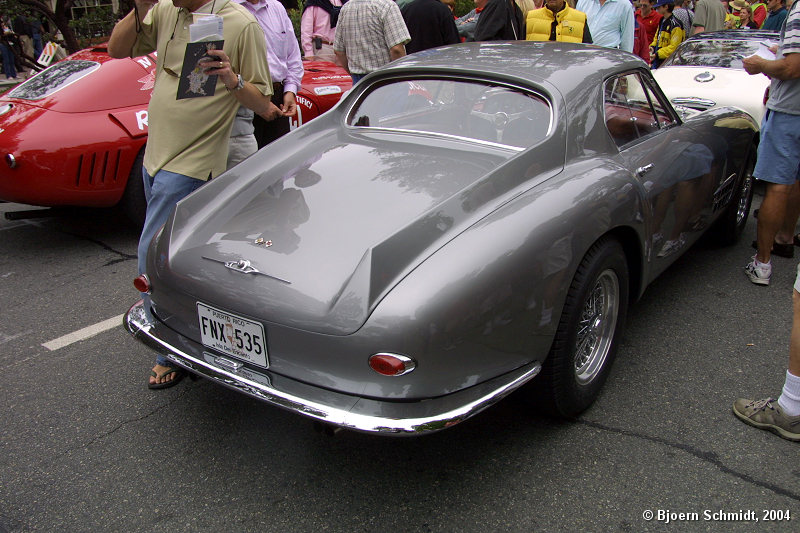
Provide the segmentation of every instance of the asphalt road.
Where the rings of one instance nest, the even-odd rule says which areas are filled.
[[[751,219],[745,238],[735,247],[696,246],[654,283],[630,312],[629,324],[613,373],[597,403],[577,420],[563,423],[542,417],[513,397],[455,428],[422,438],[397,440],[343,431],[333,438],[313,432],[311,422],[201,380],[163,391],[150,391],[144,386],[153,355],[117,326],[60,348],[48,342],[121,315],[137,297],[130,280],[135,276],[137,235],[112,212],[80,211],[49,218],[0,222],[0,531],[341,531],[345,532],[424,531],[800,531],[800,446],[742,424],[729,411],[735,397],[777,395],[783,382],[791,317],[790,296],[796,261],[776,257],[771,287],[750,285],[742,273],[756,225]],[[720,511],[742,515],[726,521],[716,520]],[[26,207],[0,203],[0,213]]]

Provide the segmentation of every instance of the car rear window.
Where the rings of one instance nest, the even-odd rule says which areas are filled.
[[[669,59],[663,63],[661,67],[670,66],[691,66],[716,67],[738,69],[743,69],[742,59],[752,55],[757,51],[760,41],[754,40],[700,40],[684,42]],[[765,44],[773,45],[779,43],[766,41]]]
[[[486,82],[445,79],[413,79],[388,82],[371,86],[348,114],[347,125],[358,128],[371,128],[448,136],[520,148],[525,148],[535,145],[545,138],[550,128],[551,112],[549,102],[540,95],[514,87]]]
[[[83,60],[67,60],[55,64],[15,88],[6,95],[10,97],[29,100],[37,100],[50,95],[86,76],[101,66],[98,62]]]

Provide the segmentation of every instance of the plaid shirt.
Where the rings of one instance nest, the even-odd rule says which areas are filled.
[[[391,0],[349,0],[342,8],[337,25],[333,48],[339,52],[344,52],[347,56],[349,70],[353,74],[366,74],[390,62],[389,49],[399,44],[407,44],[410,40],[410,35],[397,5]]]

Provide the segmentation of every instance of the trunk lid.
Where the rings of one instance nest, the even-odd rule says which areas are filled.
[[[502,175],[509,179],[486,179],[517,152],[450,141],[405,142],[387,142],[377,134],[353,136],[346,141],[325,138],[309,141],[320,147],[310,159],[308,148],[272,165],[277,149],[263,151],[202,188],[180,205],[174,220],[166,226],[170,234],[169,252],[161,241],[156,254],[170,262],[157,261],[156,290],[160,279],[180,288],[196,300],[243,313],[258,320],[330,334],[349,334],[359,329],[380,297],[412,268],[469,224],[487,213],[524,178],[523,168]],[[254,179],[237,178],[234,174],[257,175]]]

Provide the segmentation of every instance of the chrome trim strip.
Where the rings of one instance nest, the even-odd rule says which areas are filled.
[[[321,397],[333,399],[328,405],[281,390],[268,379],[255,380],[251,372],[245,370],[234,372],[210,364],[205,358],[201,359],[189,354],[166,341],[160,333],[158,325],[147,318],[142,300],[130,307],[123,321],[124,328],[138,340],[182,367],[218,383],[271,404],[323,422],[344,428],[363,432],[402,436],[421,435],[445,429],[470,417],[492,405],[536,376],[541,371],[541,363],[535,362],[482,384],[442,397],[416,402],[396,402],[373,400],[327,391],[296,382],[299,387],[322,391]],[[375,412],[390,412],[399,405],[406,413],[412,413],[416,410],[425,415],[403,418],[379,416]],[[184,344],[195,344],[184,337],[180,337]],[[334,400],[345,407],[333,406]],[[164,327],[164,332],[172,332]]]
[[[396,134],[412,135],[412,136],[454,140],[468,142],[472,144],[488,146],[514,152],[521,152],[528,149],[528,147],[521,147],[455,135],[435,132],[428,132],[416,130],[409,130],[397,128],[389,128],[366,126],[357,126],[359,127],[346,126],[355,130],[354,133],[373,133]]]
[[[291,282],[282,278],[259,271],[257,268],[253,267],[249,260],[241,259],[237,261],[226,261],[205,256],[201,256],[201,258],[222,264],[227,268],[239,272],[246,274],[255,274],[264,276],[291,285]]]
[[[411,373],[415,369],[417,364],[414,359],[404,355],[386,352],[382,352],[371,355],[369,359],[370,361],[373,357],[380,356],[387,356],[395,359],[402,362],[404,366],[403,372],[386,377],[397,377],[405,375]]]
[[[707,109],[716,106],[716,102],[711,100],[697,97],[676,97],[670,100],[674,105],[681,105],[689,107],[696,106],[701,107]]]

